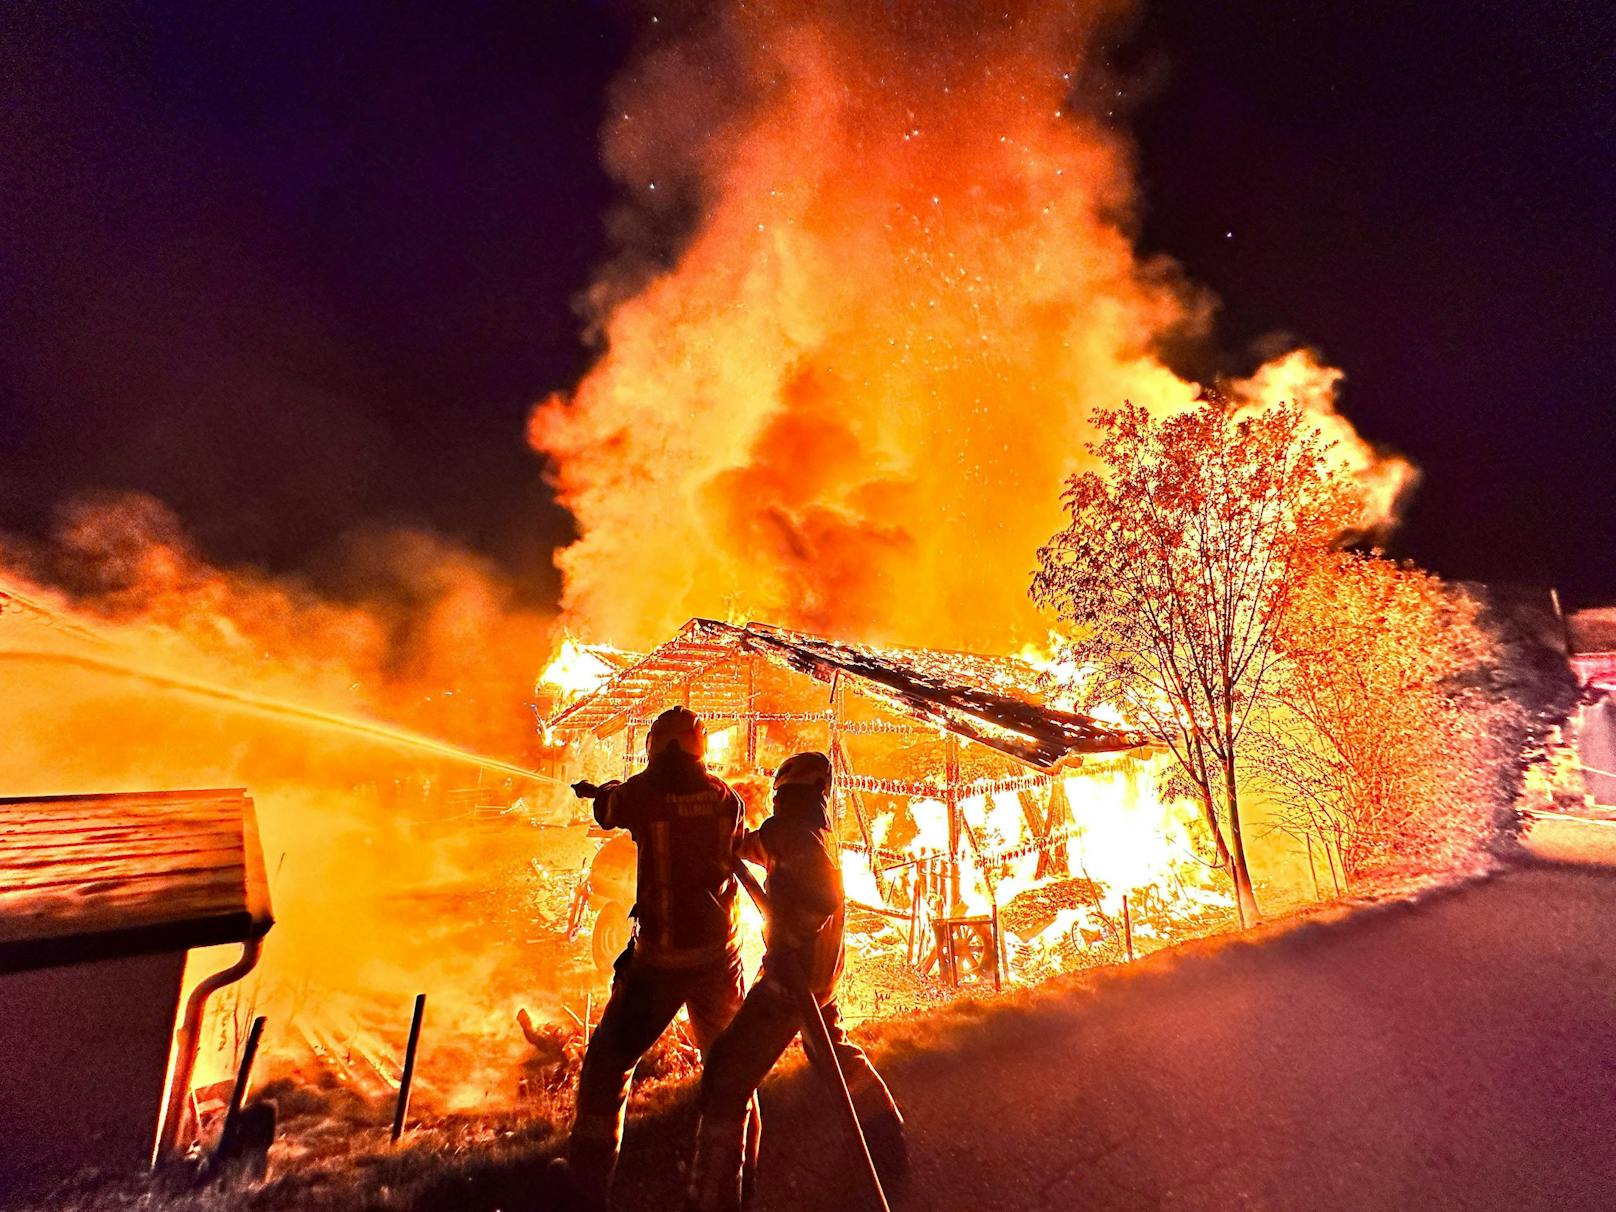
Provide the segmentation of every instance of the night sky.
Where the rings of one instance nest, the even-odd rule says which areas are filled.
[[[90,489],[138,489],[170,503],[212,559],[291,571],[315,565],[344,532],[365,526],[426,525],[495,557],[534,603],[555,594],[549,551],[570,532],[521,436],[531,403],[575,381],[592,359],[574,301],[607,251],[604,216],[615,195],[596,153],[603,94],[644,20],[614,6],[533,2],[476,6],[300,3],[254,6],[8,4],[0,18],[0,530],[41,534],[59,502]],[[1573,602],[1616,597],[1616,424],[1611,423],[1616,301],[1616,17],[1598,1],[1296,6],[1237,0],[1215,6],[1157,2],[1109,54],[1130,81],[1145,205],[1144,248],[1169,253],[1223,300],[1219,337],[1235,353],[1276,330],[1313,342],[1348,375],[1342,407],[1368,438],[1406,452],[1426,473],[1398,549],[1450,576],[1558,585]]]

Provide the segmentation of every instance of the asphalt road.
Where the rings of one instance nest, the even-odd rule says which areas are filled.
[[[922,1047],[898,1044],[881,1064],[909,1119],[915,1171],[897,1209],[1616,1209],[1616,866],[1589,865],[1585,831],[1616,860],[1616,826],[1561,825],[1572,840],[1541,849],[1561,861],[1538,861],[1460,890],[1151,959],[1080,988],[1035,995],[1022,1004],[969,1007],[927,1029]],[[761,1206],[764,1210],[865,1208],[825,1097],[797,1071],[765,1086],[766,1132]],[[630,1127],[618,1207],[678,1207],[677,1159],[689,1143],[684,1115],[642,1119]]]

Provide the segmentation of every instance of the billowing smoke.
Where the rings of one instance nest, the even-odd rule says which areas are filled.
[[[294,1066],[384,1089],[414,992],[432,995],[436,1050],[422,1066],[424,1107],[454,1106],[513,1097],[527,1048],[512,1022],[516,1007],[528,1004],[537,1018],[561,1018],[560,945],[537,953],[529,941],[571,886],[533,867],[534,833],[511,824],[481,829],[468,818],[473,804],[526,802],[517,822],[555,807],[555,789],[378,735],[394,725],[508,762],[530,765],[536,737],[530,704],[533,674],[552,642],[551,619],[519,608],[501,576],[474,555],[423,532],[387,532],[356,536],[314,583],[209,563],[171,512],[150,497],[120,495],[69,504],[48,542],[0,541],[0,696],[10,705],[0,757],[0,786],[11,795],[245,785],[255,800],[277,921],[255,977],[216,999],[199,1073],[204,1081],[225,1075],[249,1012],[271,1015],[264,1062],[268,1077]],[[230,958],[201,954],[189,976],[221,968]],[[326,725],[328,718],[376,726],[371,731]],[[323,1073],[313,1057],[339,1058]]]
[[[1094,60],[1097,32],[1117,11],[1101,3],[734,3],[651,42],[618,85],[604,133],[605,159],[630,199],[615,223],[624,251],[592,294],[605,350],[575,391],[543,402],[531,416],[530,442],[547,457],[560,500],[575,516],[581,537],[559,556],[570,625],[631,646],[655,642],[692,614],[741,615],[855,636],[1000,650],[1044,633],[1024,592],[1036,549],[1060,523],[1059,486],[1081,458],[1089,410],[1130,399],[1157,410],[1186,405],[1200,390],[1165,365],[1162,347],[1204,339],[1211,304],[1167,261],[1140,258],[1131,238],[1136,197],[1129,145],[1109,115],[1116,98]],[[1307,407],[1333,412],[1333,373],[1299,352],[1280,361],[1313,370]],[[1396,488],[1408,471],[1357,442],[1351,454]],[[670,266],[654,258],[655,234],[683,221],[692,225]],[[1289,380],[1258,372],[1250,386],[1259,393]]]

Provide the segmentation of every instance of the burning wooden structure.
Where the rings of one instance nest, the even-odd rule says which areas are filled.
[[[61,1178],[81,1168],[149,1164],[159,1141],[175,1143],[181,1125],[206,997],[251,969],[273,920],[252,802],[241,789],[0,798],[0,1141],[0,1187]],[[191,948],[242,943],[242,960],[197,984],[175,1032],[183,972]]]
[[[1045,676],[1018,658],[848,643],[762,624],[693,619],[670,640],[624,667],[550,718],[549,728],[576,747],[575,762],[624,777],[643,761],[640,740],[649,721],[671,705],[688,705],[708,722],[710,763],[728,777],[767,776],[784,756],[806,747],[826,750],[835,768],[834,816],[849,896],[868,910],[907,922],[910,960],[953,977],[964,971],[998,972],[998,881],[1016,860],[1032,860],[1039,878],[1065,875],[1071,812],[1064,777],[1095,755],[1123,754],[1150,746],[1148,735],[1054,706]]]

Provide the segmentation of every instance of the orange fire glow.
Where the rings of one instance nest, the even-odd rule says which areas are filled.
[[[1163,343],[1204,338],[1211,304],[1166,261],[1137,255],[1130,236],[1136,200],[1129,145],[1111,115],[1116,90],[1100,87],[1092,37],[1109,5],[1032,3],[935,9],[837,0],[819,4],[729,5],[706,26],[649,52],[617,97],[604,133],[607,163],[650,219],[681,203],[700,215],[674,266],[626,281],[621,263],[599,289],[606,353],[575,391],[540,405],[529,431],[582,535],[561,557],[567,614],[583,632],[637,645],[656,641],[692,615],[746,616],[843,636],[1006,652],[1043,633],[1025,593],[1034,550],[1059,524],[1059,485],[1081,456],[1089,410],[1130,398],[1154,410],[1184,406],[1199,390],[1164,362]],[[1254,398],[1291,394],[1343,436],[1342,454],[1386,487],[1379,502],[1389,510],[1409,469],[1370,450],[1332,408],[1336,372],[1299,350],[1278,358],[1237,388]]]

